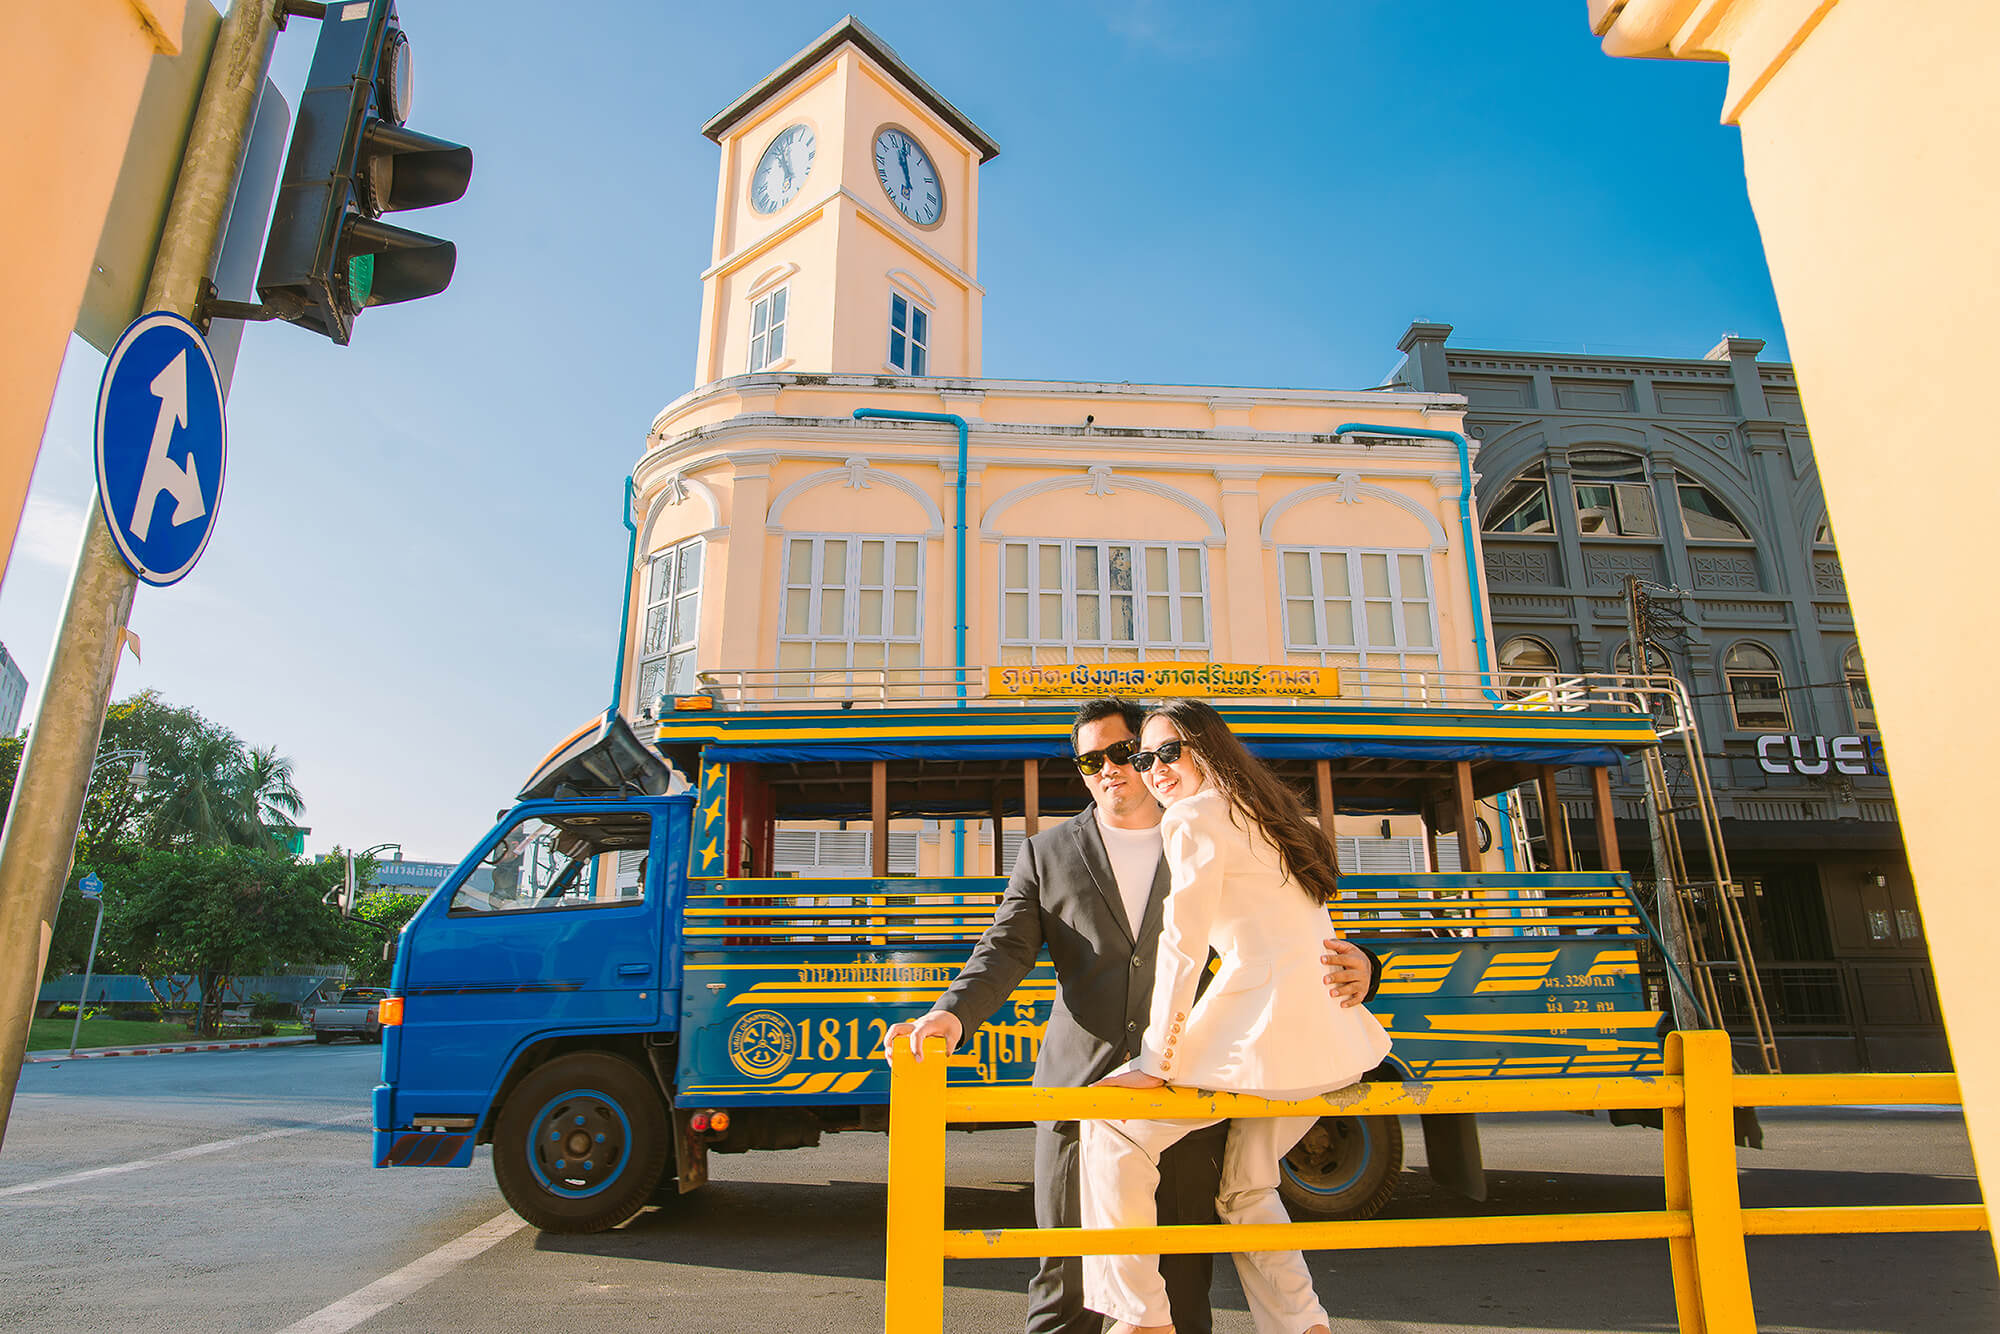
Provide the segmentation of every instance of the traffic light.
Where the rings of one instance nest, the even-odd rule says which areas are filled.
[[[365,308],[417,299],[444,291],[454,271],[456,250],[452,242],[381,222],[381,214],[451,202],[463,196],[473,167],[470,148],[406,129],[413,87],[410,45],[398,22],[394,0],[364,0],[328,4],[286,160],[257,284],[260,297],[279,317],[347,344],[355,316]]]

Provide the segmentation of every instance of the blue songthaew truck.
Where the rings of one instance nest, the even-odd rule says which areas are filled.
[[[600,1230],[705,1183],[709,1154],[812,1146],[826,1133],[886,1129],[885,1028],[926,1010],[956,974],[1005,890],[1004,859],[1019,840],[1089,801],[1070,759],[1071,700],[1008,696],[997,668],[987,697],[959,700],[891,672],[866,687],[789,691],[742,674],[689,696],[664,698],[639,732],[611,712],[562,742],[401,934],[383,1017],[383,1076],[374,1096],[373,1160],[378,1167],[463,1167],[488,1142],[501,1191],[523,1218],[548,1231]],[[1527,701],[1483,687],[1451,690],[1432,676],[1403,694],[1377,687],[1364,698],[1218,698],[1234,730],[1292,781],[1321,815],[1420,816],[1430,840],[1455,830],[1463,869],[1366,875],[1344,866],[1334,922],[1382,960],[1375,1012],[1392,1033],[1395,1051],[1376,1077],[1449,1079],[1654,1072],[1661,1068],[1663,1031],[1657,988],[1641,972],[1658,941],[1625,873],[1579,869],[1560,817],[1548,822],[1541,870],[1510,870],[1472,834],[1493,824],[1495,794],[1537,784],[1550,808],[1558,769],[1613,766],[1658,741],[1650,715],[1631,693],[1582,678]],[[1396,1118],[1327,1118],[1285,1162],[1285,1196],[1296,1213],[1361,1218],[1385,1204],[1401,1171],[1402,1135]],[[1027,1082],[1057,988],[1045,958],[953,1064],[953,1081]],[[1484,1198],[1472,1118],[1423,1117],[1431,1173],[1444,1184]],[[862,875],[785,874],[779,841],[811,834],[864,848]],[[946,875],[888,864],[898,830],[935,831]]]

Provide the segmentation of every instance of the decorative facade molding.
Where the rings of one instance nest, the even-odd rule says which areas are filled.
[[[1489,585],[1549,587],[1557,584],[1552,551],[1542,546],[1522,546],[1489,542],[1483,548],[1485,570]]]
[[[887,270],[885,276],[892,285],[903,287],[908,295],[916,297],[930,309],[934,311],[937,307],[937,300],[928,287],[905,269],[898,267]]]
[[[766,269],[744,288],[742,299],[753,302],[801,270],[797,263],[785,263]]]
[[[1334,482],[1302,488],[1277,501],[1267,510],[1260,528],[1260,538],[1267,549],[1275,546],[1274,531],[1279,518],[1295,506],[1316,499],[1332,496],[1343,504],[1356,504],[1366,500],[1380,500],[1405,511],[1422,521],[1430,539],[1432,552],[1446,552],[1450,545],[1446,531],[1434,513],[1418,501],[1388,488],[1363,482],[1358,472],[1348,471],[1340,474]]]
[[[766,517],[766,531],[777,534],[784,531],[783,514],[792,502],[806,492],[821,486],[837,482],[854,489],[866,489],[878,481],[911,497],[922,507],[931,528],[920,536],[928,538],[942,537],[945,530],[944,518],[936,502],[921,488],[906,478],[871,465],[865,457],[849,456],[841,466],[812,473],[791,483],[774,497]]]
[[[1095,496],[1110,496],[1123,488],[1157,496],[1180,505],[1199,517],[1209,531],[1204,544],[1213,547],[1223,546],[1225,539],[1224,526],[1215,510],[1194,496],[1175,486],[1117,471],[1106,465],[1092,465],[1084,474],[1047,479],[1019,487],[995,500],[986,510],[980,521],[980,536],[987,540],[998,540],[1003,536],[996,526],[1000,516],[1020,502],[1041,495],[1080,488]]]
[[[1658,548],[1625,551],[1598,549],[1584,551],[1586,585],[1590,587],[1622,587],[1627,576],[1635,576],[1647,582],[1665,583]],[[1612,604],[1622,613],[1622,603]]]
[[[675,508],[697,497],[707,508],[708,522],[701,535],[721,528],[723,523],[719,502],[714,491],[704,482],[684,469],[669,474],[658,491],[644,502],[645,511],[638,525],[640,532],[634,558],[642,565],[652,553],[654,531],[668,509]]]
[[[1689,555],[1696,588],[1703,591],[1762,591],[1755,560],[1746,553],[1716,552],[1690,550]]]

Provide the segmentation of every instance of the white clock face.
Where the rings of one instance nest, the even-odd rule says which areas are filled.
[[[802,123],[793,125],[779,134],[761,155],[752,176],[750,195],[753,208],[763,214],[773,213],[788,204],[800,191],[813,165],[816,145],[812,130]]]
[[[874,144],[874,156],[879,178],[890,200],[905,217],[920,226],[930,227],[941,218],[944,200],[936,167],[921,146],[905,131],[890,126],[879,132]]]

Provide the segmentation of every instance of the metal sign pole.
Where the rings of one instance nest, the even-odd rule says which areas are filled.
[[[94,959],[100,937],[104,911],[104,903],[101,894],[97,897],[97,914],[82,987],[78,998],[76,1019],[73,1025],[72,1038],[69,1048],[69,1056],[76,1054],[81,1025],[88,996],[88,988],[94,973]]]
[[[0,844],[0,1143],[3,1136],[25,1054],[38,985],[71,861],[89,774],[100,737],[115,667],[138,579],[119,551],[98,502],[90,508],[67,603]],[[144,300],[144,309],[192,316],[216,257],[258,99],[268,68],[281,15],[278,0],[239,0],[222,22]]]

